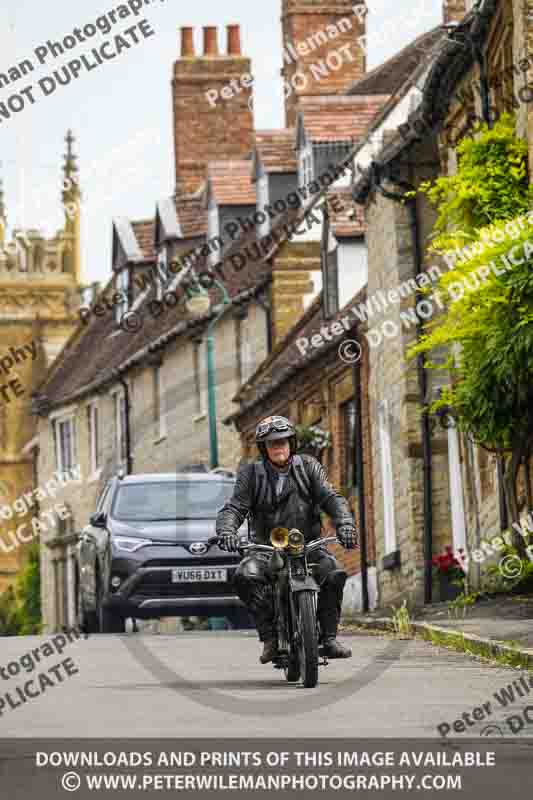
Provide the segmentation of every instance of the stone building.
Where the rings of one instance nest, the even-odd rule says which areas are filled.
[[[375,457],[373,479],[375,496],[374,515],[380,605],[406,600],[418,605],[440,598],[432,578],[431,557],[443,553],[446,546],[475,550],[482,536],[493,536],[508,527],[501,468],[496,459],[458,433],[454,425],[444,427],[425,410],[451,380],[446,370],[426,370],[423,360],[409,361],[406,355],[432,311],[425,307],[420,288],[433,284],[446,268],[427,250],[436,215],[422,194],[407,198],[405,192],[416,190],[423,181],[454,172],[457,166],[456,144],[470,131],[475,119],[485,119],[479,62],[474,53],[480,52],[489,77],[487,99],[493,113],[507,109],[530,67],[523,61],[531,51],[531,31],[524,5],[504,0],[485,0],[475,7],[465,2],[444,3],[444,21],[448,27],[423,65],[409,77],[396,101],[384,108],[380,137],[371,129],[356,154],[360,167],[353,186],[354,199],[365,208],[369,267],[366,307],[360,306],[360,334],[369,345],[370,392],[379,402],[370,417]],[[530,139],[530,111],[526,103],[516,104],[518,134]],[[471,586],[479,587],[480,565],[471,565]],[[527,502],[529,477],[524,482],[524,507]],[[398,423],[390,428],[386,417],[391,415]],[[522,60],[522,71],[513,69]],[[431,358],[438,363],[439,352]]]
[[[12,540],[6,541],[6,535],[25,519],[9,512],[9,507],[20,495],[38,485],[36,421],[31,412],[31,394],[59,353],[77,323],[76,302],[80,288],[80,197],[72,135],[68,133],[61,194],[65,216],[65,225],[53,238],[47,238],[37,229],[14,229],[9,239],[7,229],[8,205],[0,181],[0,356],[2,367],[2,397],[0,401],[0,503],[2,507],[2,531],[0,535],[0,593],[13,583],[24,562],[27,546],[15,546]]]

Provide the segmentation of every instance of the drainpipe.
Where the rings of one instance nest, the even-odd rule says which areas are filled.
[[[505,494],[505,465],[502,456],[497,456],[497,469],[498,491],[499,504],[500,530],[503,532],[509,528],[509,522],[507,506]]]
[[[419,390],[422,412],[421,424],[422,430],[423,468],[424,538],[424,604],[432,604],[432,570],[433,536],[432,491],[432,455],[430,417],[427,407],[428,397],[428,384],[424,357],[421,353],[417,358],[417,367]],[[415,278],[422,274],[422,257],[419,238],[419,228],[417,211],[416,198],[406,198],[401,194],[387,191],[381,185],[381,177],[377,169],[374,169],[375,188],[385,197],[394,201],[406,204],[409,210],[412,241],[415,266]],[[391,182],[408,191],[414,191],[415,187],[411,184],[397,179],[389,178]],[[417,341],[423,333],[420,320],[417,325]],[[414,297],[417,301],[422,298],[421,294],[417,291]]]
[[[125,402],[125,432],[126,454],[126,475],[132,474],[133,470],[133,461],[131,451],[131,440],[130,417],[130,399],[129,388],[126,381],[123,377],[119,377],[118,381],[122,386],[124,390]]]
[[[362,606],[363,613],[367,613],[369,609],[368,578],[368,556],[365,499],[364,466],[363,452],[362,399],[361,375],[360,362],[353,364],[352,377],[355,402],[355,436],[354,459],[354,469],[358,491],[358,509],[360,533],[360,554],[361,572]]]

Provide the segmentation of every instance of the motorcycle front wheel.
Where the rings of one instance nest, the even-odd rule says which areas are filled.
[[[298,593],[298,619],[299,655],[300,669],[304,688],[314,688],[318,681],[318,663],[319,659],[318,646],[318,637],[315,600],[315,592],[303,591]]]

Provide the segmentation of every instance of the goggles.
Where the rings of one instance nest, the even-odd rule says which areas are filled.
[[[257,436],[261,437],[267,434],[272,431],[288,431],[289,427],[286,420],[278,417],[274,417],[270,419],[259,424],[257,431]]]

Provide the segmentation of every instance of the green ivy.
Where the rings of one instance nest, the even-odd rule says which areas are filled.
[[[440,252],[451,249],[472,238],[476,240],[479,229],[496,222],[512,219],[528,209],[533,199],[533,191],[528,182],[528,143],[516,137],[514,116],[504,113],[491,130],[486,124],[477,126],[475,138],[465,137],[457,147],[458,169],[456,174],[439,178],[433,183],[425,182],[419,188],[439,210],[435,227],[434,249]]]

